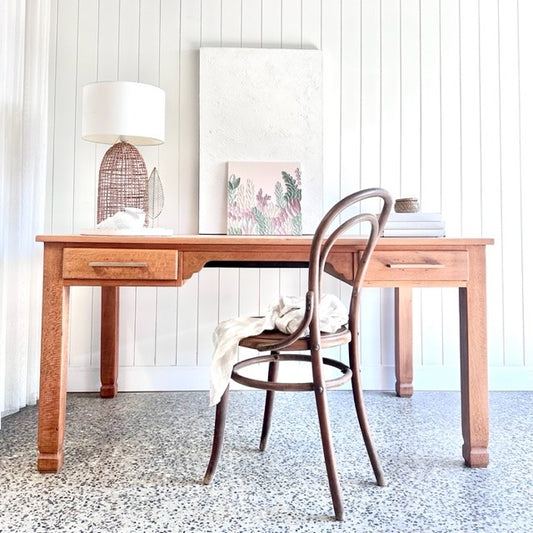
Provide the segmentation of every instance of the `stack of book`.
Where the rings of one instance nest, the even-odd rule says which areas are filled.
[[[400,213],[392,212],[385,226],[384,233],[384,237],[445,237],[445,224],[440,213],[426,213],[422,212],[408,213]]]

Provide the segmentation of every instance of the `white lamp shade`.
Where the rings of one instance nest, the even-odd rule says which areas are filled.
[[[124,81],[114,82],[97,82],[89,84],[83,87],[82,110],[82,138],[89,141],[108,144],[113,144],[119,140],[127,142],[133,145],[156,145],[164,143],[165,119],[165,94],[162,89],[148,84]]]

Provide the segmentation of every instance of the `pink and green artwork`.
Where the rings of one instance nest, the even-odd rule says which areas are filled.
[[[301,199],[302,195],[300,164],[296,162],[228,162],[227,203],[227,234],[238,235],[300,235],[302,231]]]

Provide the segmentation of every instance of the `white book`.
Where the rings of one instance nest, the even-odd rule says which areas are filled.
[[[445,228],[429,228],[399,229],[389,229],[385,227],[383,235],[385,237],[445,237]]]
[[[400,221],[392,220],[388,220],[385,227],[389,229],[439,229],[444,228],[444,222],[442,221],[423,220],[417,221],[412,221],[404,220]]]
[[[388,221],[393,222],[413,222],[428,221],[437,222],[442,221],[442,214],[440,213],[417,212],[413,213],[400,213],[392,212],[389,216]]]

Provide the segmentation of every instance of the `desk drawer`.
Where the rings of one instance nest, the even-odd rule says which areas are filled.
[[[398,280],[433,281],[468,281],[468,252],[463,250],[449,251],[414,251],[374,251],[366,275],[367,281]]]
[[[178,252],[174,250],[119,249],[71,248],[65,248],[63,252],[63,279],[139,280],[177,280],[178,272]]]

